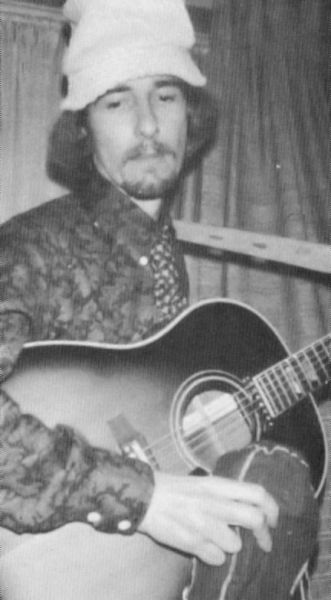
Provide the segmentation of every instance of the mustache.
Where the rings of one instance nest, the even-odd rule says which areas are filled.
[[[161,157],[169,154],[175,156],[174,150],[165,144],[157,141],[150,142],[143,142],[131,149],[127,152],[124,158],[125,162],[131,160],[133,160],[141,158],[145,158],[150,156],[157,157]]]

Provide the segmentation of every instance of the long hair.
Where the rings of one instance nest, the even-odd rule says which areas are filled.
[[[92,174],[96,171],[93,164],[91,141],[86,133],[87,113],[86,108],[78,111],[64,111],[55,124],[50,134],[47,159],[47,172],[50,178],[74,192],[83,193],[90,187]],[[187,102],[188,126],[187,140],[183,170],[189,170],[194,165],[214,142],[217,129],[218,112],[215,102],[206,90],[194,88],[185,83],[179,82]]]

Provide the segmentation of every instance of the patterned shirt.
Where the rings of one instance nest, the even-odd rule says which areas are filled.
[[[33,340],[55,340],[68,339],[115,343],[139,341],[162,327],[176,314],[186,306],[188,287],[183,257],[178,249],[170,219],[163,214],[157,223],[139,209],[130,199],[113,187],[103,185],[103,194],[98,193],[94,202],[73,194],[57,199],[12,219],[0,228],[0,380],[9,375],[25,342]],[[123,521],[132,523],[125,533],[134,532],[145,513],[153,490],[153,476],[150,467],[144,463],[91,447],[79,434],[61,423],[53,430],[47,428],[33,415],[22,415],[17,404],[5,392],[0,390],[0,524],[18,533],[46,531],[72,521],[86,521],[88,514],[96,510],[102,517],[94,526],[102,531],[116,532]]]

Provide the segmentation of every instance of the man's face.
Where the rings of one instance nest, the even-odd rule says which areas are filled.
[[[176,80],[170,77],[155,76],[133,79],[110,91],[88,107],[88,123],[93,145],[95,163],[101,174],[135,199],[152,199],[162,197],[174,184],[182,167],[185,150],[187,133],[187,114],[186,101],[182,91]]]

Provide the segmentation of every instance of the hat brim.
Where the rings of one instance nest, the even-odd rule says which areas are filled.
[[[68,78],[68,93],[61,103],[61,109],[75,111],[80,110],[94,102],[108,91],[130,80],[143,77],[161,75],[174,76],[195,87],[203,87],[206,83],[206,78],[201,72],[193,60],[189,51],[185,48],[170,46],[162,46],[152,47],[138,47],[111,49],[107,52],[103,51],[99,56],[94,51],[93,56],[82,56],[80,61],[75,60],[75,70],[70,70],[70,64],[66,65],[64,71]]]

